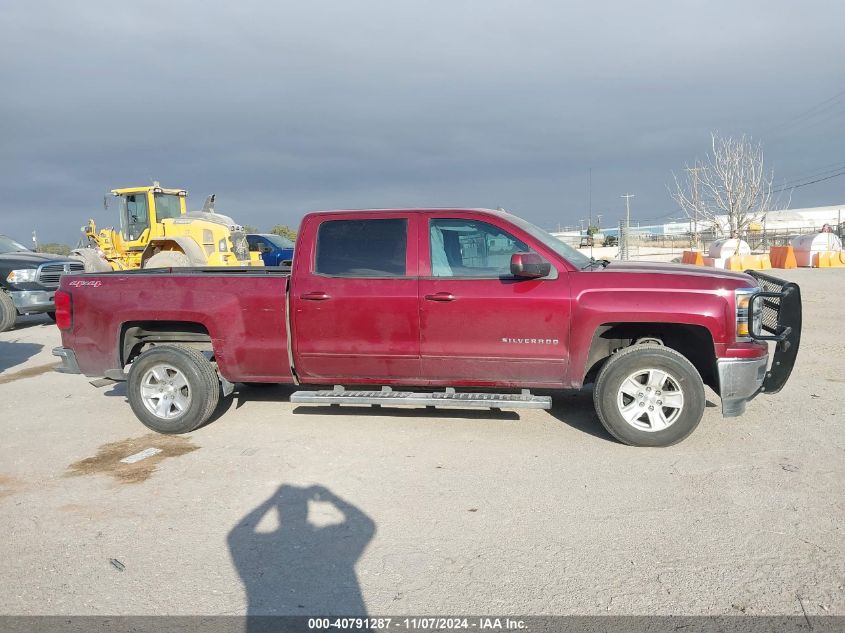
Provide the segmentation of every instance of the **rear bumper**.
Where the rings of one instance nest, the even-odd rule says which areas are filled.
[[[71,349],[61,347],[57,347],[52,350],[52,355],[61,358],[63,364],[55,370],[60,373],[75,374],[81,374],[75,354]]]
[[[717,364],[723,417],[734,417],[744,414],[746,403],[752,399],[760,392],[767,373],[768,361],[768,354],[758,358],[745,359],[736,358],[718,359]]]
[[[33,313],[54,311],[55,307],[54,300],[55,290],[22,290],[20,291],[11,291],[8,293],[19,313]]]

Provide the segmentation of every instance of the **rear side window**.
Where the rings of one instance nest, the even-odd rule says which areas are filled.
[[[322,222],[318,231],[316,265],[316,272],[325,275],[345,277],[401,277],[406,275],[407,219],[392,219],[342,220],[331,220]]]

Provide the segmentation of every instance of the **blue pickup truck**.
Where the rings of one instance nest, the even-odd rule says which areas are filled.
[[[290,266],[292,261],[294,249],[294,243],[285,237],[273,234],[247,234],[247,239],[250,251],[256,251],[260,253],[265,266]]]

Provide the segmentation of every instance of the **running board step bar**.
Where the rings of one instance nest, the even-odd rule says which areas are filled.
[[[297,391],[291,395],[290,401],[297,404],[350,405],[418,406],[435,407],[465,407],[499,409],[529,408],[534,409],[550,409],[552,405],[551,397],[532,395],[529,390],[522,390],[522,394],[500,394],[477,392],[457,392],[451,387],[442,392],[424,392],[394,391],[389,387],[384,387],[379,391],[355,390],[347,390],[340,386],[335,386],[333,390]]]

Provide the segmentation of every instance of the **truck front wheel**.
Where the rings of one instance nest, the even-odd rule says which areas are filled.
[[[594,404],[601,422],[607,431],[618,440],[628,445],[659,447],[672,445],[684,439],[692,433],[702,418],[706,402],[703,383],[700,374],[687,358],[674,350],[658,344],[644,343],[626,348],[611,356],[598,375],[594,392]]]
[[[163,345],[154,347],[140,355],[132,364],[128,378],[128,398],[133,412],[144,425],[157,432],[165,434],[177,434],[190,432],[202,425],[212,414],[219,400],[220,388],[217,375],[212,365],[200,351],[181,345]]]
[[[10,296],[0,289],[0,332],[10,330],[14,327],[17,315],[17,311],[15,305]]]

